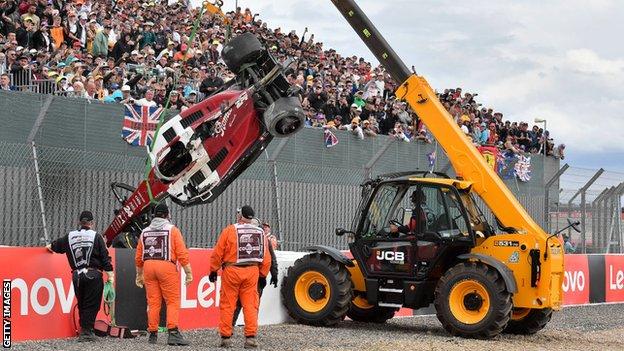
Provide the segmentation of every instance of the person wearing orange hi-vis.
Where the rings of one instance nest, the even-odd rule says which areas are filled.
[[[259,294],[257,288],[258,284],[266,285],[266,277],[269,272],[271,264],[271,258],[268,248],[268,243],[261,228],[251,224],[255,214],[251,206],[243,206],[237,223],[228,226],[221,232],[211,257],[209,280],[214,283],[217,279],[217,271],[223,268],[220,295],[220,311],[219,332],[221,336],[221,342],[220,347],[231,347],[232,325],[233,317],[237,302],[240,299],[242,305],[245,325],[244,330],[246,339],[244,348],[257,348],[258,344],[255,338],[257,333],[258,323]]]
[[[184,339],[178,329],[180,302],[180,278],[176,263],[179,262],[186,274],[185,285],[191,284],[193,278],[189,258],[189,254],[179,229],[169,222],[169,209],[165,203],[161,203],[156,206],[154,211],[155,217],[147,228],[142,231],[136,250],[135,263],[137,268],[136,285],[141,288],[145,285],[148,307],[148,319],[149,343],[153,344],[157,343],[157,338],[162,298],[166,303],[167,311],[168,345],[182,346],[189,345],[188,341]]]

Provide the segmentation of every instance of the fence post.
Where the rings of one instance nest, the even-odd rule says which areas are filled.
[[[52,102],[53,96],[49,95],[46,99],[30,132],[27,138],[27,143],[31,144],[36,181],[39,200],[40,214],[42,218],[43,232],[44,236],[43,239],[47,245],[50,241],[47,225],[46,217],[45,204],[43,194],[41,178],[37,152],[35,142],[34,140]]]
[[[591,203],[592,211],[592,241],[597,247],[600,243],[600,240],[598,232],[600,231],[600,203],[607,192],[608,192],[609,188],[605,188]]]
[[[602,200],[602,210],[601,227],[602,225],[601,234],[601,242],[605,244],[605,248],[608,244],[608,240],[607,235],[609,216],[609,199],[615,190],[615,187],[610,187],[608,191],[605,194]]]
[[[449,169],[450,169],[452,165],[451,164],[450,160],[448,160],[446,164],[439,170],[442,174],[443,173],[447,174]]]
[[[377,152],[364,166],[364,179],[367,179],[371,177],[372,169],[377,162],[384,154],[391,145],[395,140],[395,138],[389,137],[386,142]]]
[[[620,252],[622,244],[620,228],[620,215],[621,211],[620,198],[624,190],[624,181],[614,188],[610,195],[609,201],[610,203],[610,216],[611,218],[608,231],[609,233],[607,240],[607,246],[606,253],[610,253],[612,245],[617,244],[618,246],[618,252]],[[614,242],[614,238],[618,240]]]
[[[620,246],[618,249],[618,253],[622,253],[622,246],[624,246],[624,233],[622,233],[622,197],[624,194],[624,183],[623,183],[619,185],[621,186],[620,192],[616,193],[615,203],[617,211],[617,226],[620,242]]]
[[[549,211],[550,207],[549,198],[550,187],[561,177],[570,166],[566,163],[557,171],[545,185],[544,218],[545,227],[546,231],[550,233],[551,231]]]
[[[267,162],[271,169],[271,178],[273,194],[273,200],[274,204],[273,209],[273,214],[276,222],[274,225],[277,236],[282,242],[284,239],[281,232],[282,224],[281,214],[280,197],[277,169],[276,162],[277,158],[281,152],[288,142],[290,138],[282,138],[274,151],[270,156],[267,149],[266,153],[267,157]]]
[[[585,193],[598,178],[604,173],[604,169],[600,168],[589,180],[586,184],[577,191],[574,196],[572,196],[568,202],[569,211],[571,209],[572,201],[579,195],[581,195],[581,209],[582,213],[581,222],[581,226],[582,230],[581,235],[582,246],[581,249],[581,253],[586,253],[586,246],[585,241],[586,237],[585,226],[586,223],[585,218],[586,210],[585,205]]]
[[[35,174],[37,186],[39,201],[40,209],[40,213],[42,218],[43,230],[44,237],[43,238],[46,245],[50,243],[50,240],[47,228],[46,215],[41,182],[39,166],[35,143],[34,140],[31,144],[32,147],[33,159],[35,170]]]

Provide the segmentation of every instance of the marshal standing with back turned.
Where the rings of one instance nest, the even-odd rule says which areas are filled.
[[[93,231],[93,214],[89,211],[83,211],[79,217],[80,228],[54,241],[45,247],[51,252],[58,253],[65,253],[72,271],[72,278],[79,314],[79,321],[81,330],[78,341],[95,341],[93,330],[95,319],[101,304],[104,285],[102,271],[106,271],[109,283],[114,281],[114,275],[109,254],[102,236]]]

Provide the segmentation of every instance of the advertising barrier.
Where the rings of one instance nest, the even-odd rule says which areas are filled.
[[[68,337],[77,335],[72,312],[76,314],[76,326],[78,322],[77,311],[73,311],[76,303],[70,269],[65,255],[51,254],[44,248],[0,247],[0,278],[3,282],[3,287],[8,289],[10,293],[3,289],[3,301],[10,300],[8,307],[3,303],[3,318],[4,329],[10,327],[12,341],[46,339]],[[107,319],[102,307],[97,319]],[[111,250],[111,257],[115,263],[115,251]],[[103,274],[105,280],[107,274]]]
[[[29,340],[71,337],[76,335],[72,316],[75,299],[70,270],[65,255],[51,254],[42,248],[0,247],[0,277],[3,281],[3,326],[5,344],[8,334],[10,342]],[[624,255],[566,255],[565,261],[566,269],[563,283],[564,305],[582,305],[594,303],[615,303],[624,302]],[[189,286],[181,285],[180,329],[215,328],[218,322],[220,277],[215,284],[208,281],[211,249],[190,249],[190,257],[195,279]],[[122,249],[112,249],[111,253],[116,273],[116,323],[135,329],[144,329],[146,324],[146,312],[145,291],[134,286],[134,250]],[[268,284],[261,300],[259,319],[261,325],[284,323],[288,320],[287,312],[281,302],[279,289]],[[290,265],[305,253],[297,252],[277,251],[280,285]],[[406,316],[422,312],[402,308],[396,316]],[[98,319],[110,320],[101,309]],[[184,281],[183,271],[180,282]],[[242,324],[242,315],[238,321]],[[162,314],[164,322],[164,308]]]

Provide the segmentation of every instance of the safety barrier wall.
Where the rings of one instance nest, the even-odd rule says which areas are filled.
[[[0,245],[37,246],[62,235],[75,224],[77,213],[86,208],[93,210],[98,231],[103,231],[113,218],[113,209],[121,207],[113,199],[110,189],[110,182],[124,182],[134,186],[143,179],[146,155],[145,148],[128,146],[120,137],[123,111],[122,105],[48,95],[0,91],[0,229]],[[259,217],[270,222],[282,242],[282,249],[298,251],[311,244],[323,244],[346,249],[346,241],[333,234],[336,227],[349,227],[360,197],[360,184],[366,175],[429,168],[427,154],[435,150],[437,155],[433,170],[453,173],[446,156],[438,144],[393,142],[386,135],[360,140],[347,132],[336,132],[339,143],[331,148],[325,148],[322,130],[306,128],[291,138],[273,140],[263,155],[248,169],[213,203],[184,209],[177,206],[172,207],[173,220],[181,229],[188,244],[194,247],[212,247],[220,229],[232,222],[236,208],[247,202],[254,207]],[[559,167],[559,161],[549,157],[532,156],[532,181],[506,180],[507,184],[538,223],[544,224],[544,184]],[[551,201],[556,201],[558,192],[551,194]]]
[[[12,289],[4,291],[3,302],[10,304],[10,317],[5,319],[9,321],[12,341],[60,338],[75,336],[72,315],[75,299],[68,265],[64,255],[53,255],[41,248],[0,247],[0,279],[4,282],[3,287],[7,289],[9,280]],[[565,305],[581,305],[597,303],[624,303],[624,255],[566,255],[566,266],[563,287]],[[214,328],[218,322],[218,314],[220,279],[215,283],[208,282],[208,271],[211,249],[190,249],[190,257],[195,279],[188,287],[181,284],[181,299],[180,328],[185,329]],[[134,329],[144,329],[146,325],[146,306],[144,290],[134,286],[134,250],[116,249],[110,252],[115,262],[116,280],[116,324],[129,326]],[[282,323],[288,321],[287,313],[282,305],[278,288],[267,286],[261,300],[259,323],[263,325]],[[277,251],[281,283],[288,268],[305,253],[297,252]],[[413,310],[403,309],[397,315],[411,315]],[[108,319],[101,309],[98,319]],[[185,279],[181,273],[181,282]]]

